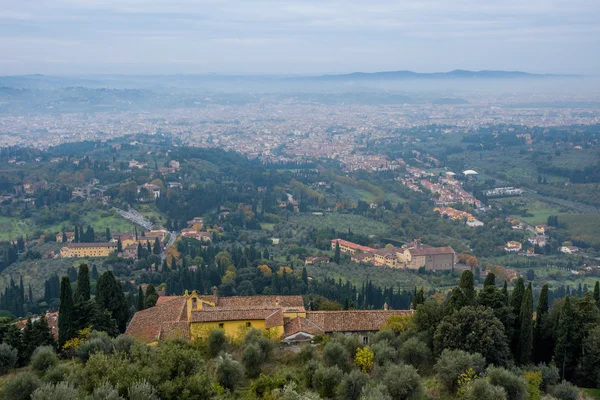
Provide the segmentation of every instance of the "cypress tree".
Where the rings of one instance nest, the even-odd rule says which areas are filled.
[[[123,251],[122,244],[120,237],[119,236],[117,243],[117,252],[120,253]]]
[[[139,260],[143,258],[143,249],[141,243],[138,242],[137,251],[137,257]]]
[[[536,364],[542,362],[549,362],[551,358],[551,344],[547,342],[551,339],[551,332],[546,332],[546,323],[548,315],[549,305],[548,292],[549,294],[549,288],[546,283],[542,288],[538,301],[534,331],[534,357]]]
[[[599,308],[600,306],[600,281],[596,281],[594,288],[593,297],[596,302]]]
[[[336,245],[334,255],[334,262],[339,265],[341,257],[341,252],[339,244],[339,242],[336,242]]]
[[[95,299],[99,306],[110,313],[112,317],[117,323],[118,328],[120,332],[124,332],[128,318],[128,306],[122,289],[120,283],[117,282],[112,272],[107,271],[99,277],[96,288],[96,295]]]
[[[502,294],[505,300],[505,304],[508,305],[509,305],[509,298],[507,286],[507,282],[505,279],[502,291]]]
[[[145,308],[149,308],[155,306],[159,296],[158,295],[155,288],[153,284],[149,284],[146,290],[145,299],[144,304]]]
[[[29,301],[32,302],[34,301],[33,296],[31,284],[29,284],[28,286],[28,290],[29,294],[28,292]]]
[[[147,255],[153,254],[152,253],[152,248],[150,243],[147,239],[146,251],[147,249]]]
[[[533,298],[531,284],[530,283],[524,294],[519,318],[520,322],[519,351],[519,360],[522,366],[532,362],[533,342]]]
[[[145,307],[145,298],[144,293],[142,289],[141,284],[138,288],[138,293],[137,310],[140,311],[144,309]]]
[[[91,276],[92,280],[97,281],[98,279],[98,271],[95,265],[92,265],[92,267]]]
[[[525,291],[524,282],[522,277],[519,277],[516,284],[510,297],[510,305],[514,319],[512,336],[511,341],[511,349],[514,355],[516,360],[521,359],[518,357],[519,343],[519,334],[521,322],[519,317]]]
[[[565,375],[574,361],[575,349],[576,330],[580,328],[576,326],[576,321],[570,297],[566,297],[560,313],[556,334],[557,339],[554,358],[562,379],[565,379]]]
[[[66,234],[63,230],[62,235],[62,243],[67,243],[68,241],[68,239]]]
[[[75,336],[74,325],[75,318],[74,311],[74,305],[69,276],[63,276],[61,281],[60,294],[59,316],[58,319],[59,347],[62,347],[67,341]]]
[[[77,242],[81,241],[79,239],[79,232],[78,227],[79,226],[75,225],[74,232],[74,239],[73,241],[77,243]]]
[[[77,283],[77,287],[75,293],[75,303],[89,300],[91,296],[90,282],[89,273],[89,269],[87,264],[81,264],[78,271]]]
[[[105,233],[106,240],[107,242],[111,240],[112,239],[112,235],[111,234],[110,228],[107,227]]]
[[[495,274],[489,272],[488,275],[487,275],[483,285],[484,287],[485,288],[489,286],[494,286],[495,288]]]
[[[161,251],[161,244],[158,238],[158,236],[155,240],[153,248],[153,254],[158,255],[160,255]]]
[[[306,267],[303,267],[302,272],[301,278],[304,284],[308,287],[308,277]]]
[[[467,270],[462,273],[459,286],[464,296],[465,301],[465,305],[474,305],[476,302],[476,293],[474,287],[474,276],[471,270]]]

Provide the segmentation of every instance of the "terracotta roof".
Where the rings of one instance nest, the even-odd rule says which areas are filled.
[[[72,248],[76,248],[87,247],[85,248],[92,247],[116,247],[116,244],[111,242],[94,242],[92,243],[70,243],[65,247]]]
[[[341,239],[334,239],[330,241],[333,243],[337,242],[341,245],[354,249],[359,250],[365,252],[374,250],[373,248],[366,246],[361,245]]]
[[[324,333],[323,329],[311,321],[306,318],[301,317],[297,317],[289,320],[284,326],[284,336],[287,337],[301,332],[312,335],[318,335]]]
[[[420,256],[435,255],[450,254],[454,254],[454,250],[452,248],[448,247],[422,247],[424,248],[413,249],[409,249],[410,254],[413,256]]]
[[[279,326],[283,324],[283,316],[279,308],[222,308],[219,307],[200,310],[194,310],[191,314],[191,322],[206,322],[229,321],[252,320],[265,320],[265,324],[269,320],[271,325],[270,327],[277,325],[276,322],[279,322]]]
[[[411,314],[412,310],[345,310],[343,311],[315,311],[306,313],[307,319],[317,325],[326,332],[348,332],[371,331],[378,331],[384,326],[390,316],[397,315],[404,315]]]
[[[175,299],[164,302],[151,308],[136,312],[133,317],[127,328],[126,333],[128,335],[134,336],[141,340],[149,342],[155,341],[159,336],[162,324],[166,323],[179,321],[185,305],[185,297],[179,296]]]
[[[156,306],[157,306],[172,300],[183,298],[183,296],[159,296],[158,301],[157,299]]]
[[[161,340],[166,339],[182,338],[189,339],[190,335],[189,323],[186,321],[176,321],[174,322],[167,322],[162,324],[158,335]]]
[[[295,308],[299,310],[304,310],[304,304],[302,296],[235,296],[233,297],[218,297],[217,302],[217,307],[231,308],[248,307],[253,307],[274,308],[279,307],[289,309]]]

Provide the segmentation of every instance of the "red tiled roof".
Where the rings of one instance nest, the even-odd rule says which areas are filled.
[[[311,321],[306,318],[302,317],[297,317],[288,321],[284,326],[284,336],[288,337],[289,336],[294,335],[298,333],[304,333],[312,335],[318,335],[324,333],[323,329]]]
[[[413,256],[420,256],[435,255],[450,254],[454,254],[454,250],[449,247],[424,247],[416,249],[409,249],[410,254]]]
[[[412,314],[411,310],[347,310],[342,311],[315,311],[306,313],[306,318],[310,321],[317,325],[325,332],[348,332],[371,331],[378,331],[384,326],[390,316],[397,315],[403,315]]]
[[[111,242],[94,242],[92,243],[70,243],[65,247],[72,248],[78,248],[87,247],[85,248],[94,247],[116,247],[116,244]]]
[[[374,250],[373,248],[366,246],[364,246],[351,242],[341,239],[334,239],[330,241],[334,243],[336,242],[347,247],[365,252]]]
[[[185,306],[185,297],[179,296],[175,299],[164,302],[151,308],[136,312],[128,326],[125,334],[134,336],[141,340],[149,342],[157,340],[160,334],[161,326],[165,323],[178,322]]]
[[[281,326],[283,323],[283,316],[279,308],[222,308],[218,307],[199,310],[194,310],[191,314],[191,322],[206,322],[229,321],[252,320],[269,320],[271,325],[269,327],[275,326],[277,321]]]

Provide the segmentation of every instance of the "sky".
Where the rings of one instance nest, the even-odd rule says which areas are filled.
[[[0,0],[0,76],[37,73],[59,75],[110,74],[193,74],[212,73],[235,74],[308,74],[410,70],[420,72],[434,72],[461,69],[477,70],[488,69],[551,73],[597,74],[600,67],[600,0],[592,0],[236,0]]]

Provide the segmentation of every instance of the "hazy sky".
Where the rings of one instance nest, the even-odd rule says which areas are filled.
[[[0,74],[179,73],[309,73],[400,70],[427,72],[457,69],[500,69],[539,72],[596,74],[600,67],[600,0],[353,0],[339,1],[317,0],[163,0],[0,0]]]

